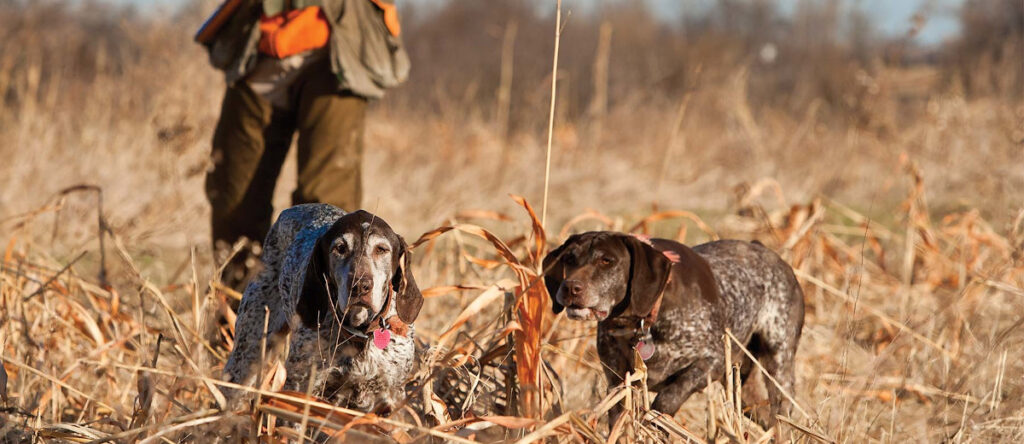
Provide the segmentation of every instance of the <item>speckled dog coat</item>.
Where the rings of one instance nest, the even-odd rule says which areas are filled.
[[[599,320],[597,347],[610,386],[622,384],[625,373],[633,369],[634,349],[645,355],[650,389],[658,393],[652,407],[673,415],[691,394],[704,388],[709,376],[719,380],[724,373],[725,356],[723,337],[727,328],[742,342],[787,392],[792,393],[794,386],[794,359],[803,324],[804,310],[803,294],[791,268],[776,254],[759,243],[725,240],[700,245],[692,249],[674,241],[659,239],[648,240],[615,232],[591,232],[573,236],[544,259],[545,281],[552,298],[554,311],[566,310],[570,318],[581,320]],[[786,414],[790,407],[776,386],[769,382],[767,386],[772,415],[763,424],[774,424],[776,414]],[[733,362],[742,364],[741,374],[745,380],[753,365],[734,345]],[[610,413],[613,421],[621,411],[617,408]]]
[[[383,221],[364,211],[349,213],[327,204],[304,204],[285,210],[271,229],[263,246],[262,260],[264,268],[245,291],[239,307],[235,330],[235,344],[224,370],[228,381],[252,386],[260,370],[262,341],[267,310],[267,353],[288,338],[285,389],[306,392],[311,371],[315,366],[314,393],[337,405],[368,411],[390,407],[403,396],[404,384],[412,373],[415,361],[414,329],[412,325],[422,303],[422,298],[408,269],[409,256],[404,241]],[[363,247],[353,248],[347,259],[337,259],[337,268],[329,268],[320,255],[337,253],[332,243],[374,242],[379,242],[373,251],[390,253],[380,260],[388,269],[366,274],[363,278],[372,280],[363,299],[357,299],[350,289],[360,281],[352,274]],[[380,345],[375,346],[371,332],[360,332],[343,326],[349,303],[363,301],[386,313],[376,313],[388,334],[378,338]]]

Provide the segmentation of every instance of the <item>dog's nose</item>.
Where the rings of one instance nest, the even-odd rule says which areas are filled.
[[[583,286],[581,282],[574,280],[565,281],[566,288],[569,292],[571,296],[579,296],[583,291]]]
[[[370,292],[372,288],[372,279],[368,277],[364,276],[356,279],[355,280],[352,285],[352,290],[358,295],[364,295]]]

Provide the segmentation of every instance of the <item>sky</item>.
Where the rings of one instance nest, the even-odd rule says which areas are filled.
[[[962,5],[964,0],[848,0],[843,3],[866,12],[880,31],[890,36],[905,36],[911,27],[911,19],[919,12],[927,12],[928,20],[914,40],[918,44],[929,45],[936,44],[959,34],[959,23],[956,17],[956,12]],[[656,8],[665,12],[664,16],[677,17],[688,10],[697,11],[705,10],[717,0],[646,0]],[[816,0],[776,0],[784,14],[792,13],[802,1],[814,3]],[[580,4],[595,3],[601,0],[574,0]],[[430,2],[438,0],[418,0]],[[824,4],[825,0],[817,0]]]
[[[928,20],[914,40],[917,44],[932,45],[956,36],[959,31],[959,24],[956,18],[956,11],[962,5],[964,0],[850,0],[843,2],[866,12],[880,31],[890,36],[903,36],[911,27],[911,19],[917,12],[927,12]],[[672,19],[677,18],[681,14],[706,10],[716,0],[646,0],[658,10],[663,12],[662,16]],[[181,0],[109,0],[118,3],[148,4],[160,3],[172,6],[181,3]],[[783,13],[792,12],[801,1],[815,2],[827,0],[776,0]],[[565,0],[565,7],[588,7],[606,0]],[[400,3],[437,4],[445,0],[396,0]]]

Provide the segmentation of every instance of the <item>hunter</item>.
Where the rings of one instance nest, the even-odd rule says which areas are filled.
[[[254,248],[236,258],[225,270],[224,283],[240,289],[258,253],[258,247],[272,224],[272,193],[294,135],[298,132],[297,186],[292,195],[292,204],[328,203],[350,211],[360,208],[362,194],[361,173],[367,100],[381,98],[386,89],[399,85],[407,78],[410,64],[400,38],[401,31],[394,0],[226,0],[196,34],[196,40],[207,48],[212,66],[224,72],[227,85],[212,143],[212,168],[206,176],[206,194],[212,208],[212,238],[219,263],[238,239],[249,239]]]

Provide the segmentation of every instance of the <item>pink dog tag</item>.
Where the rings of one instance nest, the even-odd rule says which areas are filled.
[[[653,343],[649,344],[643,341],[641,341],[636,345],[636,349],[639,353],[641,358],[645,361],[652,357],[655,352],[655,347]]]
[[[388,329],[378,329],[373,331],[373,342],[376,347],[383,350],[387,347],[390,341],[391,335],[391,331]]]

